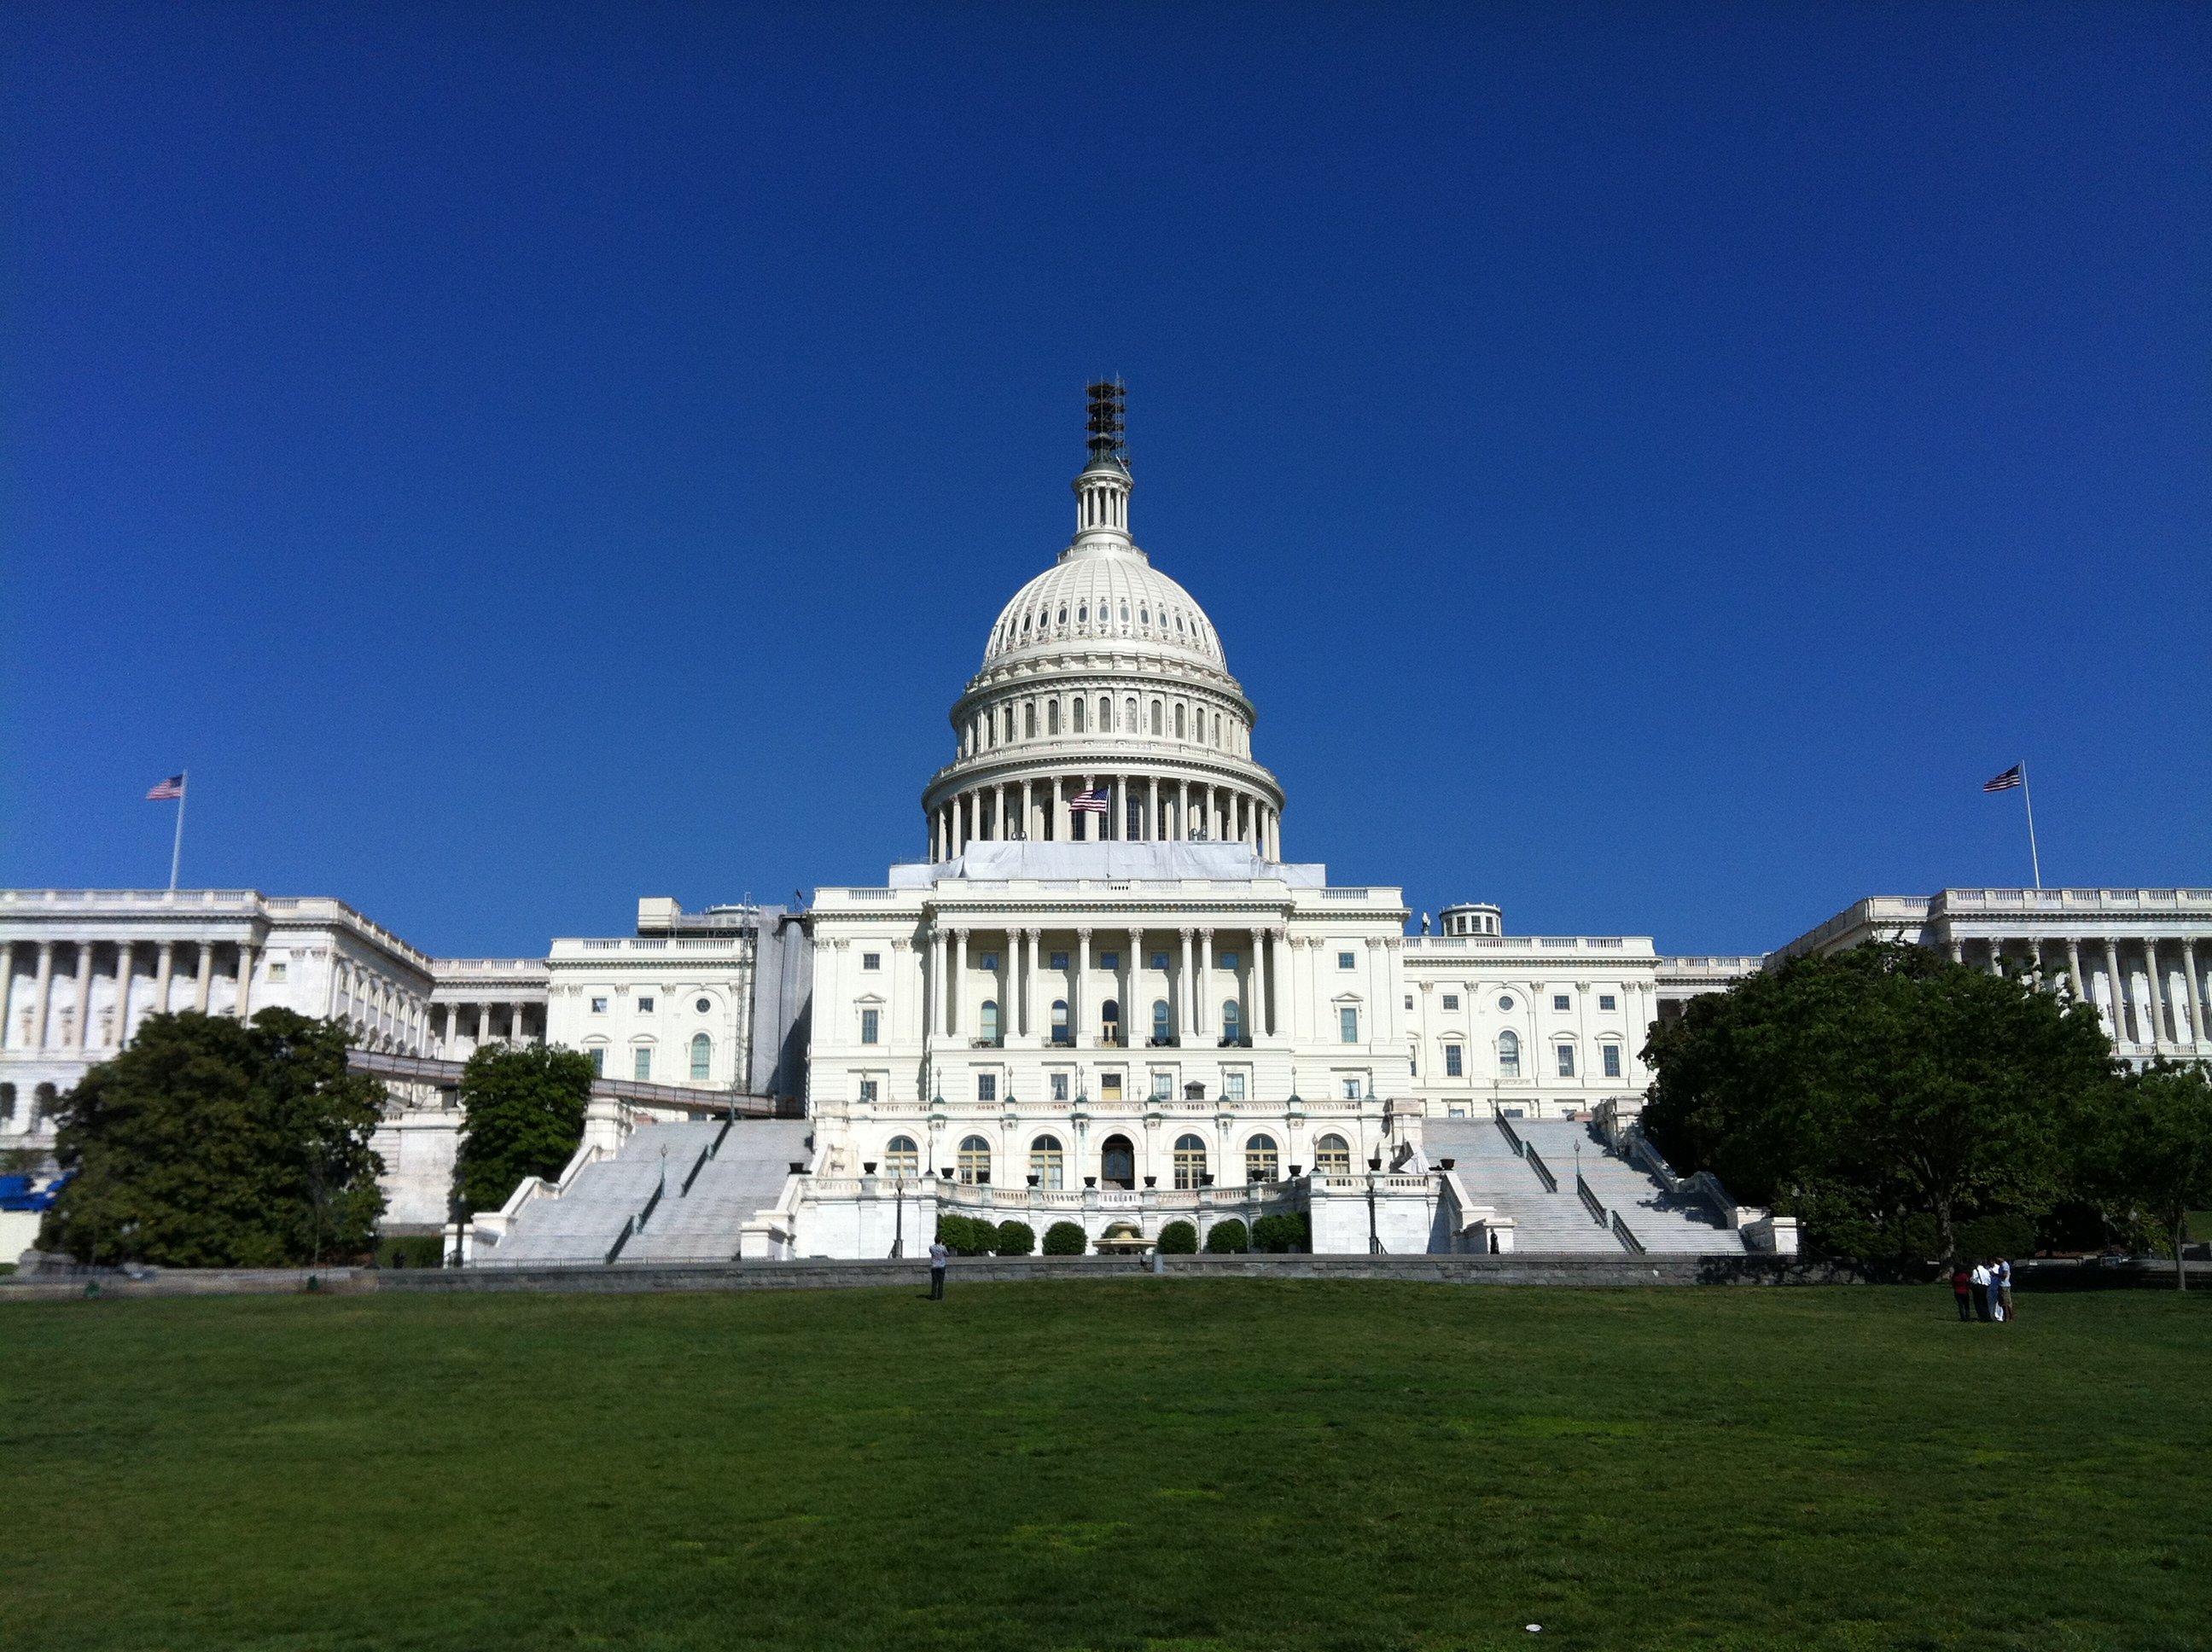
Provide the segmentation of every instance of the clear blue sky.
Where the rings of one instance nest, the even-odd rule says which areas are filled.
[[[574,6],[157,4],[7,7],[0,307],[0,883],[142,887],[166,881],[172,811],[142,793],[189,764],[185,882],[339,896],[434,951],[531,953],[556,933],[622,932],[641,893],[702,902],[863,880],[925,846],[918,789],[951,746],[945,719],[1004,599],[1066,541],[1085,377],[1127,375],[1139,541],[1208,607],[1261,715],[1256,749],[1287,785],[1286,848],[1347,881],[1401,882],[1415,908],[1488,897],[1518,932],[1650,932],[1676,951],[1771,948],[1863,894],[2027,880],[2020,801],[1979,783],[2028,760],[2048,882],[2212,884],[2212,12],[2201,6]]]

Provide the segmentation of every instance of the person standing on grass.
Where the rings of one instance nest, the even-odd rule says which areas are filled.
[[[2015,1315],[2011,1291],[2013,1272],[2008,1259],[1997,1259],[1994,1265],[1994,1283],[1999,1315],[2002,1321],[2010,1322]]]
[[[944,1297],[946,1272],[950,1252],[940,1238],[933,1240],[929,1248],[931,1278],[931,1300],[940,1300]]]
[[[1956,1262],[1951,1278],[1958,1317],[1961,1322],[1972,1322],[1973,1316],[1971,1303],[1972,1290],[1971,1272],[1966,1261],[1962,1259]]]
[[[1977,1260],[1972,1267],[1970,1278],[1977,1318],[1987,1323],[1991,1318],[1990,1309],[1991,1273],[1984,1262]]]

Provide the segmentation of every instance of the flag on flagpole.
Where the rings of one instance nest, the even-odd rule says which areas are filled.
[[[184,795],[185,775],[180,772],[159,782],[145,794],[146,800],[179,800]]]
[[[1095,813],[1103,816],[1109,811],[1108,793],[1103,788],[1095,788],[1077,794],[1072,800],[1070,806],[1073,811]]]
[[[2023,765],[2018,764],[1985,782],[1982,789],[1987,793],[2020,787],[2024,784]]]

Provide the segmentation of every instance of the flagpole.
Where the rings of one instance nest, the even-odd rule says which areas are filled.
[[[2021,784],[2031,846],[2031,856],[2036,889],[2039,893],[2043,889],[2039,869],[2039,854],[2037,849],[2032,803],[2032,792],[2029,786],[2027,764],[2024,761],[2021,765]]]
[[[168,888],[173,894],[178,886],[181,850],[181,841],[188,787],[188,771],[181,771],[173,852],[172,869]]]

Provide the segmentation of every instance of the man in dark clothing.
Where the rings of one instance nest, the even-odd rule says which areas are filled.
[[[931,1275],[931,1300],[941,1300],[944,1296],[947,1266],[950,1253],[941,1240],[934,1240],[929,1248]]]
[[[1972,1283],[1971,1272],[1963,1260],[1955,1264],[1950,1282],[1955,1297],[1958,1316],[1962,1322],[1972,1322],[1974,1317],[1972,1302]]]

